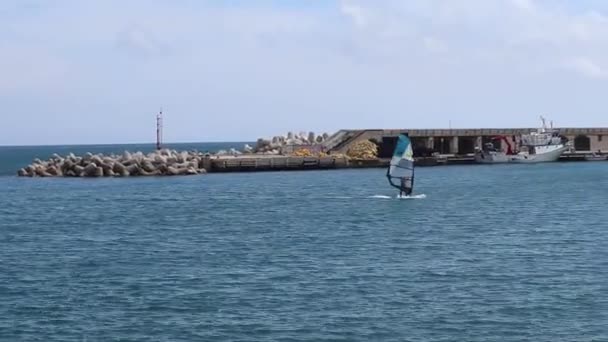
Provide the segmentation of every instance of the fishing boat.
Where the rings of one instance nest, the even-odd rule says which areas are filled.
[[[483,148],[475,153],[475,161],[478,163],[530,163],[553,162],[558,160],[563,153],[571,148],[571,143],[564,141],[557,131],[553,130],[552,124],[550,129],[546,128],[545,119],[541,117],[542,123],[542,127],[535,132],[520,135],[520,150],[516,151],[505,137],[495,137],[495,140],[499,139],[506,142],[507,147],[507,151],[499,150],[495,148],[493,143],[489,143],[483,146]]]
[[[492,142],[486,143],[481,150],[478,150],[475,154],[475,160],[477,163],[490,164],[502,163],[506,163],[510,161],[511,156],[515,155],[512,148],[511,144],[506,137],[502,136],[497,136],[492,138]],[[507,147],[507,151],[504,151],[495,147],[495,142],[499,143],[504,142]]]
[[[410,196],[413,190],[414,180],[414,161],[412,145],[410,139],[405,135],[401,134],[398,138],[397,144],[395,149],[387,171],[387,177],[390,185],[400,190],[400,197],[406,196]]]

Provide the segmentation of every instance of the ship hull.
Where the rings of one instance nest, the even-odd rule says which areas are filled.
[[[480,152],[475,153],[475,159],[476,163],[485,164],[499,164],[506,163],[510,162],[510,156],[502,152]]]
[[[511,157],[511,163],[538,163],[553,162],[558,161],[560,157],[569,147],[565,146],[560,147],[555,149],[544,153],[532,154],[519,154]]]
[[[508,155],[503,152],[486,152],[481,151],[475,154],[475,162],[482,164],[491,164],[514,163],[537,163],[554,162],[560,159],[560,156],[570,147],[562,146],[543,153],[530,154],[526,153],[521,153],[513,155]]]

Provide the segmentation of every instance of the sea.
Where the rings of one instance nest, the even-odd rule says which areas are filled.
[[[195,176],[109,179],[17,178],[15,172],[36,157],[44,159],[53,153],[116,152],[152,149],[152,145],[134,146],[1,147],[0,154],[0,341],[524,341],[608,341],[608,162],[562,162],[532,165],[467,165],[417,168],[413,198],[397,198],[396,189],[389,188],[384,169],[373,169],[214,174]],[[195,144],[184,149],[210,150],[242,146],[238,144]]]

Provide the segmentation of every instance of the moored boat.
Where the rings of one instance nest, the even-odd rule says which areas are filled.
[[[494,140],[503,140],[507,146],[507,151],[497,149],[493,143],[486,143],[483,148],[475,153],[475,160],[479,163],[532,163],[553,162],[558,160],[563,153],[571,148],[571,144],[564,139],[556,130],[546,128],[545,119],[541,117],[542,123],[542,127],[535,132],[524,134],[520,136],[520,150],[516,151],[505,137],[495,137]]]

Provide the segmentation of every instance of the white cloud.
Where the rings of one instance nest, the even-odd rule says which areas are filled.
[[[559,125],[573,121],[568,110],[579,108],[581,103],[603,103],[603,94],[595,89],[598,82],[606,82],[608,62],[608,19],[599,8],[581,5],[574,11],[555,2],[526,0],[339,0],[328,6],[275,7],[246,3],[240,7],[209,1],[153,2],[140,0],[89,2],[59,0],[36,10],[36,15],[0,14],[11,34],[0,37],[0,90],[16,99],[30,96],[37,105],[65,117],[86,116],[100,127],[94,132],[74,126],[73,142],[104,142],[104,132],[114,132],[111,115],[131,129],[127,139],[143,142],[149,135],[148,127],[139,125],[141,118],[161,105],[167,107],[168,140],[249,139],[293,129],[333,130],[345,127],[439,127],[451,120],[454,126],[516,126],[533,124],[538,112],[549,112]],[[0,134],[11,134],[35,120],[17,118],[12,128],[0,127]],[[588,111],[597,115],[587,125],[602,121],[599,106],[589,106]],[[578,99],[568,95],[572,83],[581,90]],[[112,140],[125,141],[127,135],[117,135]],[[15,105],[25,111],[29,103]]]
[[[427,36],[429,37],[423,37],[423,42],[425,47],[430,51],[439,53],[443,53],[448,51],[448,46],[446,42],[440,39],[433,37]]]
[[[532,0],[510,0],[514,6],[522,10],[528,11],[532,11],[536,9],[536,7]]]
[[[117,33],[116,43],[118,48],[123,49],[129,52],[144,56],[147,56],[161,54],[166,47],[165,45],[158,41],[154,35],[147,31],[138,27],[129,27]]]
[[[342,8],[358,28],[365,17],[366,34],[375,38],[367,40],[368,46],[359,48],[381,49],[387,46],[391,46],[391,53],[398,54],[416,47],[419,42],[430,51],[444,51],[449,47],[453,60],[482,62],[497,68],[503,68],[505,62],[511,63],[508,67],[535,73],[541,65],[545,71],[550,71],[546,66],[553,66],[555,72],[564,67],[563,60],[578,61],[567,65],[579,65],[574,69],[589,77],[597,77],[598,72],[592,72],[591,63],[582,63],[577,57],[582,51],[601,64],[608,62],[608,18],[597,10],[573,12],[546,2],[541,4],[531,0],[519,0],[499,1],[477,0],[450,1],[442,0],[380,1],[376,2],[350,0],[342,2]],[[387,31],[393,32],[393,35],[385,35]]]
[[[340,8],[343,13],[351,18],[358,27],[362,28],[366,26],[368,22],[368,19],[364,9],[360,6],[351,3],[344,0],[341,4]]]
[[[62,91],[65,87],[66,74],[68,67],[62,59],[46,50],[34,47],[20,46],[4,47],[0,45],[0,94],[5,96],[14,94],[27,93],[34,95],[46,94],[51,95],[55,95]]]
[[[608,79],[608,70],[601,67],[593,61],[587,58],[582,57],[578,57],[565,62],[564,66],[573,70],[587,77],[598,79]]]

